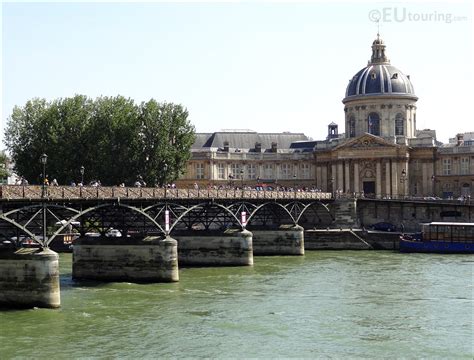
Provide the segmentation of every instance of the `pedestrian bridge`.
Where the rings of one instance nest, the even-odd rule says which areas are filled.
[[[125,237],[145,237],[151,234],[167,235],[182,231],[221,232],[231,228],[251,229],[270,229],[289,224],[299,225],[305,228],[324,227],[330,224],[334,220],[326,205],[333,200],[330,193],[303,191],[270,191],[231,189],[220,190],[210,189],[176,189],[133,187],[114,187],[20,186],[0,186],[0,241],[13,241],[19,248],[25,240],[36,243],[46,248],[56,238],[69,234],[76,234],[82,237],[92,236],[105,237],[119,233]]]

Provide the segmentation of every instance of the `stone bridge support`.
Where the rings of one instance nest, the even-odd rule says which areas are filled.
[[[179,281],[177,249],[177,241],[171,238],[148,237],[142,240],[130,238],[85,238],[79,239],[75,242],[73,252],[73,265],[72,278],[77,279],[84,279],[106,281],[158,282],[174,282]]]
[[[0,306],[11,308],[30,308],[34,307],[49,308],[56,308],[60,307],[60,290],[59,273],[58,254],[48,249],[34,248],[24,248],[16,250],[9,248],[0,249]]]
[[[304,255],[304,231],[303,227],[296,225],[281,225],[278,229],[270,230],[252,230],[253,238],[253,252],[255,256],[262,255]]]
[[[251,232],[246,230],[230,229],[222,233],[214,234],[204,234],[194,233],[174,235],[178,242],[178,252],[179,262],[181,266],[249,266],[253,265],[253,236]]]

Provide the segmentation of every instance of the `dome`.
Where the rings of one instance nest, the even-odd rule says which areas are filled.
[[[389,95],[416,98],[412,84],[408,76],[391,64],[385,53],[386,45],[377,33],[377,37],[372,44],[372,54],[371,59],[366,67],[362,69],[353,76],[348,85],[346,91],[346,98],[342,101],[344,102],[351,97],[355,97],[381,95]]]
[[[388,64],[371,64],[357,72],[349,82],[346,92],[346,97],[366,95],[381,95],[385,94],[390,95],[407,95],[413,97],[415,96],[413,85],[408,77],[396,67]]]

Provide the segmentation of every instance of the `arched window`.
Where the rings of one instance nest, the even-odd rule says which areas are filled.
[[[368,133],[378,136],[380,136],[380,118],[378,114],[374,112],[373,112],[369,114],[368,119]]]
[[[402,113],[398,113],[396,114],[395,123],[395,135],[404,135],[404,118]]]
[[[353,115],[351,115],[349,119],[349,124],[348,122],[349,128],[349,137],[355,137],[355,116]]]

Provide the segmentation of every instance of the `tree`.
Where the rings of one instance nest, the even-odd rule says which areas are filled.
[[[9,175],[8,168],[8,159],[7,155],[3,152],[0,152],[0,183],[6,183],[6,181]]]
[[[140,105],[139,112],[140,127],[139,146],[142,150],[141,157],[135,162],[142,165],[140,168],[144,170],[145,177],[145,181],[162,185],[175,180],[183,173],[187,162],[191,156],[190,149],[195,140],[195,130],[188,120],[188,111],[181,106],[169,103],[158,103],[153,99]]]
[[[16,106],[8,120],[5,135],[5,143],[10,152],[17,174],[24,177],[31,183],[39,183],[42,169],[38,159],[42,153],[48,154],[47,172],[50,178],[55,178],[62,184],[80,180],[80,166],[85,168],[85,180],[99,179],[105,185],[116,185],[123,182],[133,184],[139,174],[150,184],[162,183],[176,179],[182,172],[190,155],[190,148],[194,140],[194,127],[188,122],[188,112],[180,105],[161,103],[151,100],[138,106],[133,101],[122,96],[110,97],[102,97],[92,100],[80,94],[71,98],[57,99],[48,103],[45,99],[31,99],[22,107]],[[168,170],[164,172],[164,164],[167,164]]]

